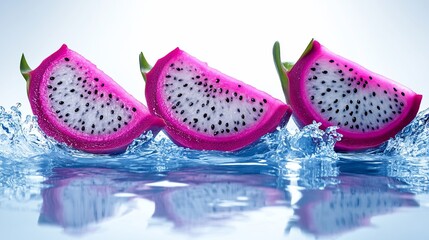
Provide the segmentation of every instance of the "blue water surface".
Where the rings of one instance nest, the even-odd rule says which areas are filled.
[[[19,104],[8,109],[0,107],[0,239],[228,239],[313,239],[318,238],[351,239],[429,239],[427,224],[429,213],[429,110],[421,112],[411,124],[395,137],[379,148],[357,153],[336,153],[332,148],[341,138],[334,127],[322,132],[316,122],[300,130],[282,128],[263,137],[258,143],[238,152],[195,151],[176,146],[162,132],[154,137],[150,132],[135,140],[125,153],[118,155],[94,155],[73,150],[46,137],[40,130],[34,116],[21,116]]]

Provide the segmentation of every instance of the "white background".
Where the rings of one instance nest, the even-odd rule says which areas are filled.
[[[115,1],[109,0],[87,1],[54,1],[40,0],[36,1],[0,1],[0,106],[7,108],[19,102],[23,104],[22,111],[26,114],[31,113],[25,89],[25,83],[19,71],[20,55],[24,52],[31,67],[36,68],[43,59],[55,51],[64,43],[94,63],[139,100],[144,102],[144,83],[139,72],[138,55],[142,50],[152,64],[173,49],[179,47],[221,71],[263,90],[284,101],[284,98],[272,59],[272,45],[277,40],[281,42],[283,60],[296,61],[312,37],[330,49],[372,70],[404,84],[424,95],[421,110],[428,108],[429,85],[426,74],[429,54],[429,1],[374,1],[370,0],[348,1],[284,1],[234,1],[228,0],[206,1],[197,0],[169,1]]]

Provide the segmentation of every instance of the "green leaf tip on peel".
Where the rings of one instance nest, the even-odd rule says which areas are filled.
[[[145,82],[146,82],[147,78],[146,79],[146,74],[152,67],[147,61],[144,56],[143,52],[142,51],[139,55],[139,61],[140,67],[140,71],[143,77]]]
[[[29,79],[29,73],[32,69],[29,66],[25,58],[24,54],[22,54],[20,62],[20,71],[25,80],[28,81]]]
[[[312,50],[313,46],[314,39],[312,38],[310,42],[307,46],[300,58],[300,59],[305,56]]]
[[[27,92],[27,94],[29,90],[30,78],[30,71],[32,70],[29,66],[25,58],[24,54],[22,54],[20,62],[20,71],[25,80],[27,84],[26,83]]]
[[[290,103],[289,90],[289,80],[287,76],[287,72],[293,67],[293,64],[289,62],[283,63],[281,62],[280,51],[280,45],[278,41],[277,40],[274,44],[273,49],[273,55],[275,66],[281,82],[283,91],[285,95],[286,101],[288,103]]]

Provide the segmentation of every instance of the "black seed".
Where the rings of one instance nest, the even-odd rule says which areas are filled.
[[[67,58],[64,58],[65,61],[69,61],[69,58],[65,57]]]
[[[132,109],[133,112],[136,112],[137,110],[134,106]]]
[[[100,115],[99,119],[101,120],[105,117],[103,115]]]
[[[229,101],[229,98],[224,99],[227,100],[225,101],[229,103],[230,99]]]
[[[56,78],[54,77],[50,77],[50,80],[54,80]]]
[[[405,93],[403,92],[400,93],[402,94],[400,95],[405,96]]]
[[[215,125],[213,123],[211,126],[212,131],[213,130],[215,129]]]
[[[356,122],[356,117],[353,117],[352,120],[354,122]]]
[[[236,127],[234,127],[234,129],[237,133],[238,132],[238,128]]]
[[[256,112],[256,108],[251,109],[255,112]]]
[[[327,74],[329,72],[325,70],[321,72],[324,74]]]
[[[374,91],[372,94],[375,98],[376,94]]]
[[[62,105],[64,104],[64,101],[59,101],[59,104]]]
[[[244,119],[245,117],[244,113],[243,115],[242,113],[241,118]]]
[[[81,129],[83,131],[85,131],[85,126],[82,126]]]
[[[353,71],[353,68],[349,68],[349,71]]]
[[[333,63],[335,61],[331,59],[331,60],[328,61],[331,63]]]
[[[79,110],[79,108],[77,108],[73,111],[78,112]]]
[[[194,123],[197,123],[199,121],[197,120],[199,119],[195,118],[193,119]]]
[[[218,125],[221,125],[222,123],[222,121],[220,119],[218,122]]]
[[[315,71],[317,69],[313,67],[313,68],[310,69],[313,71]]]

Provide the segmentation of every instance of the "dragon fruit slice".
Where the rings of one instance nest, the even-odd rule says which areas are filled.
[[[134,98],[109,77],[94,65],[77,53],[71,50],[64,44],[60,49],[44,60],[39,67],[34,70],[30,69],[23,54],[21,61],[21,72],[27,82],[27,92],[33,113],[38,117],[38,123],[40,127],[47,135],[76,149],[93,153],[116,153],[124,151],[131,142],[145,131],[152,130],[156,133],[164,124],[161,119],[150,114],[146,107]]]
[[[339,126],[338,132],[343,135],[342,140],[336,143],[336,149],[345,151],[352,150],[361,150],[376,147],[392,137],[408,124],[417,114],[422,96],[403,86],[389,79],[370,71],[355,63],[329,51],[317,41],[312,40],[296,64],[282,63],[280,59],[280,47],[278,42],[275,43],[273,51],[275,63],[281,80],[287,103],[293,108],[295,120],[300,127],[316,121],[321,123],[323,129],[332,126]]]
[[[267,133],[275,130],[278,125],[287,123],[292,111],[287,105],[265,93],[209,67],[208,65],[177,48],[156,62],[153,68],[146,75],[146,98],[150,112],[164,119],[167,125],[165,129],[170,138],[179,145],[193,149],[231,151],[240,149],[254,142]],[[141,63],[142,75],[147,67],[147,63],[141,55]]]

